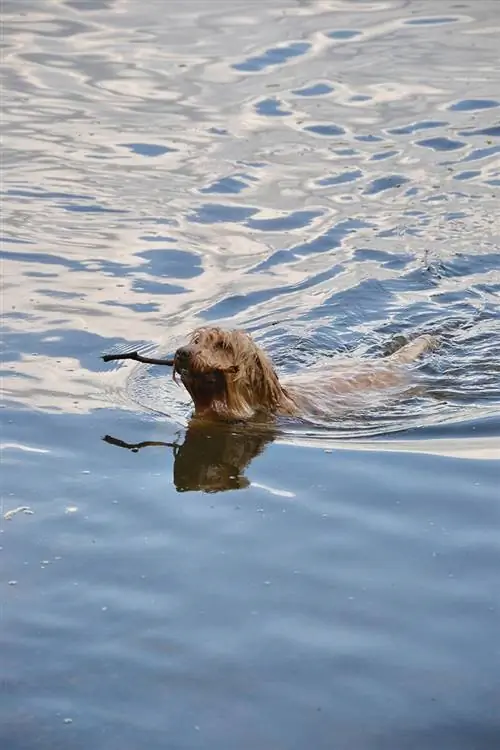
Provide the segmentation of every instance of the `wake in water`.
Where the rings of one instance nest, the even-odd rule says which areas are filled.
[[[279,419],[276,426],[285,435],[309,432],[317,436],[351,438],[381,436],[407,430],[439,425],[443,426],[491,415],[493,409],[500,408],[500,363],[498,355],[500,348],[498,324],[487,316],[478,316],[475,320],[450,322],[439,330],[441,346],[420,361],[412,371],[412,384],[403,389],[374,390],[349,395],[335,394],[313,414],[308,413],[298,417]],[[127,381],[127,395],[138,405],[159,417],[179,425],[187,425],[192,410],[190,401],[185,391],[173,382],[170,376],[151,368],[135,367]],[[302,339],[298,348],[286,353],[287,364],[297,359],[310,370],[329,368],[341,354],[343,360],[390,353],[392,344],[402,345],[397,336],[389,338],[379,331],[377,337],[379,342],[368,347],[362,342],[350,352],[326,352],[324,347],[319,361],[314,339]],[[273,348],[278,349],[277,363],[285,358],[278,340]],[[277,365],[280,376],[287,373]]]

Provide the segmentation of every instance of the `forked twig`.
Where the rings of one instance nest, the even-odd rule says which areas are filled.
[[[107,362],[115,360],[131,360],[146,364],[170,366],[174,365],[174,358],[161,359],[142,356],[137,351],[119,354],[108,354],[102,355],[103,362]]]

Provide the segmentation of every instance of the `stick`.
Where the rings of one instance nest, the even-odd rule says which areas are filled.
[[[107,362],[115,360],[131,360],[146,364],[173,366],[174,362],[173,358],[162,359],[146,357],[141,355],[136,351],[132,352],[119,354],[108,354],[102,355],[103,362]]]

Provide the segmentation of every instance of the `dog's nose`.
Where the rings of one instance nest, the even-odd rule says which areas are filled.
[[[191,355],[191,351],[189,347],[185,346],[178,348],[175,354],[175,358],[181,363],[185,363],[185,362],[189,361],[190,355]]]

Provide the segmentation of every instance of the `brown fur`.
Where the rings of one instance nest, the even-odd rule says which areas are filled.
[[[247,420],[257,416],[300,416],[308,413],[317,414],[330,410],[331,405],[347,394],[358,392],[397,388],[408,382],[404,368],[426,351],[435,347],[436,341],[432,336],[421,336],[402,347],[389,357],[376,361],[365,360],[356,363],[351,360],[346,360],[301,374],[281,383],[269,358],[246,332],[213,327],[196,329],[190,337],[188,345],[177,350],[174,360],[174,379],[178,374],[193,400],[195,415],[206,418],[232,420]]]

